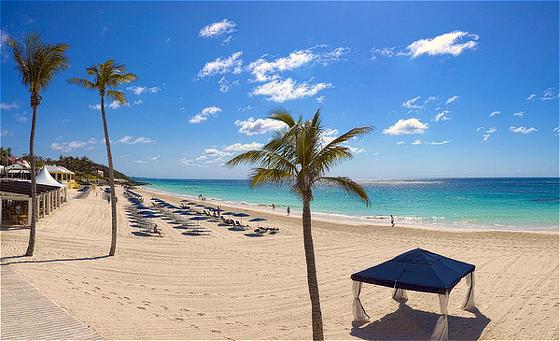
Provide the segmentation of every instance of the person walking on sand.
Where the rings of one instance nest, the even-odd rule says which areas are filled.
[[[272,209],[274,212],[275,208],[275,204],[270,205],[272,206]]]
[[[288,205],[287,210],[287,216],[290,216],[290,208]]]
[[[395,227],[395,224],[393,215],[392,214],[390,215],[391,221],[391,226],[394,227]]]

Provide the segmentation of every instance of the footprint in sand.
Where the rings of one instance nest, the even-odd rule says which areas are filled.
[[[138,306],[137,308],[142,310],[146,310],[146,308],[144,307]]]
[[[199,327],[193,324],[190,325],[190,326],[196,329],[199,329]]]
[[[207,314],[203,313],[197,313],[198,316],[204,316]]]
[[[175,320],[182,321],[184,321],[184,318],[180,317],[175,317]]]
[[[165,310],[166,310],[170,309],[166,306],[162,305],[163,306],[159,306]]]
[[[211,330],[212,333],[220,333],[221,335],[222,332],[218,330]]]
[[[189,310],[185,308],[182,308],[178,310],[188,312]]]

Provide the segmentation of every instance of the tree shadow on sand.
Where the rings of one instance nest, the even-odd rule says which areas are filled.
[[[28,256],[21,255],[17,256],[6,256],[0,258],[0,265],[5,266],[3,265],[20,264],[35,264],[50,263],[63,262],[86,261],[98,260],[100,259],[109,258],[109,255],[97,256],[92,257],[70,258],[47,259],[41,260],[29,260]]]
[[[413,309],[406,304],[400,303],[398,309],[394,312],[384,316],[380,319],[375,321],[363,323],[353,322],[350,335],[366,340],[429,340],[440,314],[436,313],[418,310]],[[485,327],[489,324],[490,320],[477,309],[471,312],[475,315],[471,318],[448,315],[449,340],[475,340],[479,339]]]

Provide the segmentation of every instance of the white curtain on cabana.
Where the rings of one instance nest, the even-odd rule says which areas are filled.
[[[361,322],[365,322],[369,321],[369,317],[362,305],[359,298],[361,291],[362,286],[362,282],[357,281],[353,281],[352,287],[353,293],[354,298],[352,306],[352,310],[354,321]]]
[[[447,291],[445,294],[438,294],[439,300],[440,309],[440,313],[443,315],[439,317],[436,325],[430,340],[444,341],[448,341],[448,310],[447,310],[449,294]]]
[[[468,289],[462,308],[464,310],[472,310],[476,308],[476,306],[474,300],[474,290],[475,282],[474,271],[470,273],[465,277],[465,278]]]
[[[394,290],[392,298],[396,301],[401,303],[405,303],[408,299],[407,291],[403,289],[399,289],[395,287]]]

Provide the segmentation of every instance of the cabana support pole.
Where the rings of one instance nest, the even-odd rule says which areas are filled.
[[[362,282],[357,281],[353,281],[352,287],[353,293],[354,298],[352,306],[352,310],[354,321],[361,322],[365,322],[369,321],[370,317],[366,312],[362,305],[359,297],[361,292]]]
[[[474,271],[470,273],[465,277],[466,283],[468,286],[468,290],[463,304],[462,307],[463,310],[471,310],[476,309],[476,306],[474,300],[474,290],[475,282]]]
[[[439,299],[440,311],[442,315],[439,318],[436,324],[435,328],[431,337],[431,340],[442,341],[448,341],[448,308],[447,310],[449,294],[447,291],[445,294],[438,294]]]

